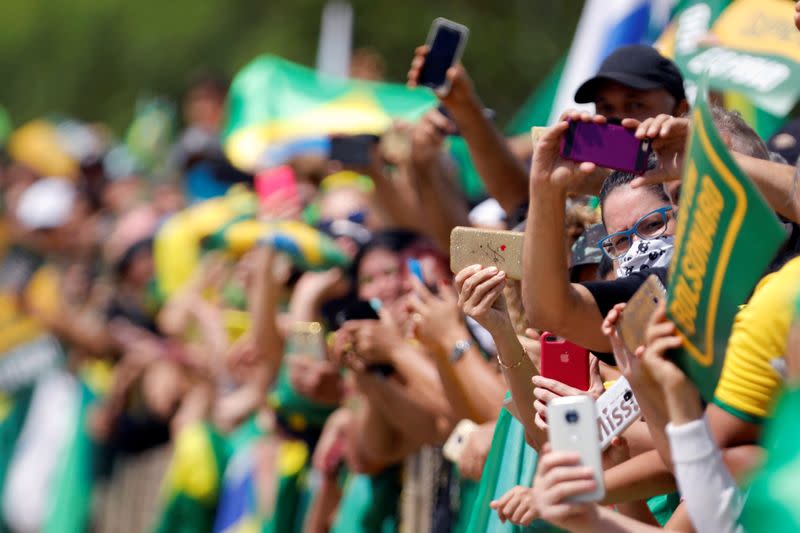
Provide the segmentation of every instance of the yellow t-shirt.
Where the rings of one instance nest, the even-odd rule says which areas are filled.
[[[785,355],[789,330],[793,319],[795,298],[800,287],[800,258],[794,258],[778,271],[763,278],[748,302],[735,317],[719,382],[715,392],[714,403],[740,419],[753,423],[759,422],[766,416],[781,385],[781,378],[769,362]]]

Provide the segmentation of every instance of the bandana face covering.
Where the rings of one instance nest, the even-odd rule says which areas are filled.
[[[670,263],[674,250],[674,236],[662,236],[654,239],[634,241],[625,255],[618,260],[617,277],[620,278],[626,277],[636,272],[643,272],[653,268],[668,267]]]

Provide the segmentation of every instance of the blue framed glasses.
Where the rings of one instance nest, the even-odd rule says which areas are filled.
[[[630,248],[632,244],[634,235],[644,240],[656,238],[664,234],[666,230],[669,220],[669,213],[674,209],[670,206],[666,206],[655,210],[645,215],[636,222],[631,229],[606,236],[598,242],[598,245],[605,255],[614,260],[618,259],[623,256]]]

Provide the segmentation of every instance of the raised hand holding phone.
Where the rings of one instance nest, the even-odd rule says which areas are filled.
[[[447,76],[447,71],[454,65],[459,62],[468,38],[469,31],[467,27],[444,18],[439,17],[433,21],[427,40],[428,52],[420,71],[417,82],[421,85],[429,87],[442,96],[446,96],[450,90],[450,81]]]
[[[586,485],[587,490],[571,496],[565,500],[572,502],[595,502],[601,500],[605,494],[603,482],[603,472],[597,421],[597,414],[593,398],[581,395],[555,399],[548,405],[549,435],[549,441],[553,450],[557,452],[571,452],[577,455],[579,459],[578,464],[591,470],[595,488],[589,490],[589,484]]]
[[[639,175],[644,174],[648,167],[648,163],[652,150],[651,141],[647,139],[638,139],[633,131],[617,124],[590,122],[579,120],[568,120],[569,126],[562,139],[560,149],[561,156],[572,161],[593,163],[600,167],[628,172]]]

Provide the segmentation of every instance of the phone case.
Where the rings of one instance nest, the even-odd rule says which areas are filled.
[[[286,349],[288,355],[303,355],[310,356],[317,360],[325,360],[325,346],[322,328],[320,322],[297,322],[292,324],[287,340]]]
[[[578,502],[595,502],[601,500],[605,494],[603,479],[603,472],[597,422],[597,411],[593,400],[588,396],[581,395],[553,399],[549,404],[547,413],[549,440],[553,451],[566,451],[578,453],[581,464],[592,468],[597,486],[594,491],[572,497],[567,501]]]
[[[361,166],[369,165],[371,161],[371,150],[374,145],[380,141],[378,136],[365,134],[364,135],[342,136],[333,136],[330,140],[330,152],[329,156],[331,160],[338,161],[346,165]]]
[[[651,274],[629,300],[617,324],[617,330],[626,348],[630,354],[634,354],[637,348],[646,343],[645,330],[648,323],[659,302],[666,297],[666,290],[657,276]]]
[[[450,264],[452,273],[457,273],[464,268],[476,264],[487,266],[494,266],[505,272],[509,279],[522,280],[522,273],[523,233],[510,231],[492,230],[464,227],[456,227],[451,231],[450,250]]]
[[[590,385],[589,374],[589,353],[587,349],[548,332],[543,332],[540,338],[541,350],[541,375],[545,377],[559,381],[565,384],[583,391],[588,390]]]
[[[287,165],[277,167],[260,172],[254,176],[254,188],[259,199],[262,203],[268,200],[274,194],[281,191],[285,191],[288,198],[296,196],[296,181],[293,169]]]
[[[607,449],[610,445],[613,438],[619,435],[641,416],[640,407],[626,378],[622,376],[596,400],[597,422],[600,432],[601,450]]]
[[[433,49],[433,45],[439,28],[443,27],[455,31],[460,34],[459,42],[455,50],[450,66],[457,64],[460,60],[467,42],[469,33],[469,29],[465,26],[452,21],[443,17],[439,17],[434,20],[431,26],[426,42],[429,48],[429,54]],[[426,86],[430,87],[441,96],[446,96],[449,92],[450,88],[450,84],[445,74],[443,83],[438,85],[426,82],[425,78],[427,77],[425,64],[423,66],[420,75],[420,84]]]
[[[460,458],[467,441],[467,437],[477,429],[479,425],[468,419],[462,419],[456,426],[444,445],[442,452],[444,457],[452,463],[457,463]]]
[[[590,122],[570,121],[570,125],[562,140],[561,149],[561,155],[570,160],[594,163],[601,167],[639,174],[643,174],[647,169],[648,162],[652,149],[650,141],[636,139],[633,132],[619,125],[613,124],[597,124]]]

